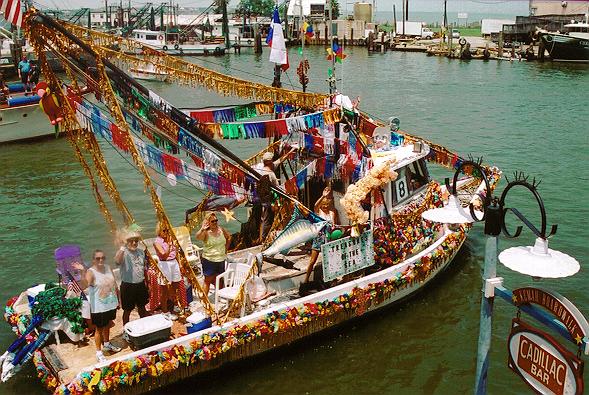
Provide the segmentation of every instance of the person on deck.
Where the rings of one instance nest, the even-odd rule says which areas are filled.
[[[26,56],[22,56],[22,60],[18,63],[18,71],[19,77],[24,85],[25,90],[26,94],[28,94],[30,90],[29,85],[29,74],[31,66]]]
[[[205,219],[200,229],[196,234],[196,239],[203,241],[204,245],[201,260],[205,282],[205,295],[208,295],[211,284],[215,282],[217,276],[225,271],[225,263],[227,255],[227,250],[231,240],[231,235],[222,227],[218,225],[218,219],[215,213],[210,213]]]
[[[36,62],[32,61],[30,61],[30,69],[28,77],[28,81],[30,89],[34,90],[39,81],[40,73],[40,69]]]
[[[279,183],[274,171],[276,165],[280,163],[279,161],[273,161],[273,152],[267,152],[263,154],[262,163],[258,164],[255,168],[262,177],[259,184],[258,195],[260,198],[262,207],[261,216],[260,238],[265,237],[271,228],[273,221],[272,198],[270,186],[265,184],[269,183],[274,186],[278,186]],[[266,182],[263,181],[267,178]],[[267,190],[267,192],[262,192]]]
[[[327,186],[324,190],[321,197],[317,201],[314,206],[314,211],[323,219],[330,222],[331,226],[335,225],[339,223],[339,218],[337,210],[335,207],[333,193],[331,187]],[[322,246],[327,241],[328,225],[321,230],[321,231],[313,241],[310,259],[307,269],[304,284],[308,283]]]
[[[121,348],[114,345],[110,342],[110,329],[116,316],[116,312],[119,306],[118,288],[111,267],[105,263],[106,257],[102,250],[95,250],[93,254],[92,265],[87,271],[79,262],[74,268],[81,271],[85,272],[81,286],[84,287],[88,286],[91,316],[91,321],[96,327],[95,335],[96,357],[99,362],[104,362],[106,359],[103,353],[106,351],[115,353],[121,351]]]
[[[145,306],[148,301],[148,290],[145,284],[145,274],[146,266],[145,252],[137,247],[142,236],[137,232],[132,231],[126,233],[124,237],[124,243],[117,252],[114,259],[116,264],[120,266],[121,282],[120,292],[121,300],[121,305],[123,309],[123,324],[128,323],[131,311],[136,308],[141,318],[148,316]]]
[[[160,292],[160,307],[165,316],[172,320],[176,320],[177,316],[168,310],[168,300],[172,298],[173,304],[179,301],[182,290],[181,286],[182,278],[178,262],[176,258],[177,251],[175,246],[172,243],[171,234],[170,236],[161,223],[158,223],[156,230],[157,237],[153,245],[159,259],[158,266],[166,281],[159,280]]]

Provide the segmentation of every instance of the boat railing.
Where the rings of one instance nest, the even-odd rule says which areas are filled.
[[[240,318],[236,318],[221,325],[216,325],[212,327],[174,339],[118,357],[113,358],[101,363],[99,363],[82,368],[78,374],[78,376],[86,372],[90,372],[97,368],[102,368],[118,361],[123,361],[141,356],[147,354],[164,350],[179,345],[186,345],[206,334],[212,333],[229,328],[233,326],[246,324],[252,321],[263,319],[268,315],[277,311],[280,312],[293,307],[298,307],[307,303],[313,303],[331,300],[356,288],[363,288],[372,283],[380,282],[395,277],[398,273],[402,273],[410,267],[421,261],[421,258],[431,253],[436,249],[451,235],[455,233],[446,227],[441,237],[421,252],[403,261],[398,264],[368,275],[359,279],[352,280],[313,294],[287,302],[281,302],[273,304],[263,310],[257,311]],[[408,293],[410,287],[406,287]],[[447,258],[450,260],[454,257]]]

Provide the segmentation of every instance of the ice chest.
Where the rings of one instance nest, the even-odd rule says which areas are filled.
[[[199,312],[195,312],[189,316],[186,320],[186,327],[188,333],[194,333],[212,326],[212,322],[211,318]]]
[[[172,322],[166,318],[165,318],[163,314],[158,314],[132,321],[126,324],[124,328],[131,346],[134,349],[140,349],[169,340],[171,334]]]

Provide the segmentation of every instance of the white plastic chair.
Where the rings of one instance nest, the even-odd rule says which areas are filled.
[[[220,309],[220,304],[225,303],[229,306],[230,301],[234,300],[237,296],[241,286],[246,280],[251,267],[251,260],[247,264],[232,262],[228,263],[226,271],[216,277],[215,288],[215,310],[217,313]],[[241,307],[240,317],[245,314],[245,300]],[[222,289],[220,285],[223,279],[224,285]],[[244,297],[248,297],[246,293]]]

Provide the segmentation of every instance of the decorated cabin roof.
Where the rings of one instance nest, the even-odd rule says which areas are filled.
[[[427,156],[430,150],[429,145],[422,143],[420,150],[415,153],[415,144],[411,143],[400,146],[392,146],[388,149],[384,150],[370,150],[372,159],[375,166],[379,165],[394,158],[395,160],[394,169],[398,169],[403,167],[410,163]]]

